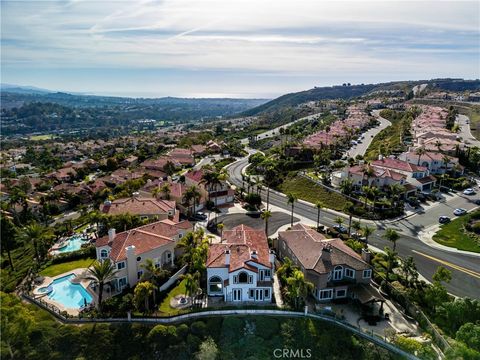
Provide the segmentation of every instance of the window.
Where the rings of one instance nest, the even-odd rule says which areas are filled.
[[[270,294],[269,289],[264,289],[264,298],[269,298],[270,296]]]
[[[105,258],[109,257],[108,256],[108,251],[106,249],[102,249],[104,250],[101,250],[101,255],[100,255],[102,259]]]
[[[251,284],[253,283],[253,276],[250,275],[248,278],[248,283]]]
[[[344,289],[340,290],[336,290],[336,298],[341,298],[346,297],[346,290]]]
[[[338,267],[335,267],[333,275],[333,280],[340,280],[343,276],[343,268],[340,266],[336,266]]]
[[[372,273],[371,269],[365,269],[367,270],[363,270],[363,278],[371,278],[371,271]]]
[[[326,289],[328,290],[323,290],[319,291],[319,299],[322,300],[332,299],[333,294],[333,290],[331,289]]]
[[[236,275],[234,276],[233,277],[233,281],[234,283],[238,283],[238,276]]]
[[[254,291],[255,290],[251,289],[249,291],[249,298],[254,298]]]
[[[120,270],[125,268],[125,262],[121,262],[117,263],[117,269]]]
[[[222,293],[223,289],[222,280],[220,277],[216,276],[213,277],[209,279],[209,289],[210,293]]]
[[[354,278],[355,274],[355,271],[351,269],[347,268],[346,270],[345,268],[345,277]]]
[[[142,277],[143,273],[143,271],[138,271],[137,274],[137,279],[140,279]]]
[[[264,271],[265,277],[271,277],[271,271],[270,269],[267,269]]]
[[[247,283],[249,282],[249,278],[247,273],[245,272],[241,272],[238,276],[238,283]]]
[[[122,278],[118,280],[118,285],[121,290],[123,288],[126,287],[127,283],[127,278],[125,277]]]

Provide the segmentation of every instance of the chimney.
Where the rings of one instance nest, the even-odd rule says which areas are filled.
[[[258,257],[257,251],[256,250],[252,250],[251,253],[251,257],[257,259]]]
[[[108,230],[109,241],[113,241],[116,235],[116,230],[113,228],[112,228]]]
[[[137,265],[135,251],[136,249],[134,245],[131,245],[125,248],[127,261],[127,270],[129,285],[132,286],[136,284],[138,280],[137,269]]]
[[[274,250],[270,250],[269,255],[269,262],[272,264],[274,264],[275,260],[275,254]]]
[[[331,262],[331,246],[328,244],[323,246],[321,257],[322,261],[329,262]]]
[[[383,160],[383,158],[384,158],[382,154],[379,154],[378,156],[378,160]]]
[[[369,264],[370,264],[371,260],[371,252],[367,249],[363,248],[361,254],[362,260]]]
[[[230,251],[231,250],[227,249],[225,251],[225,264],[228,265],[230,264]]]

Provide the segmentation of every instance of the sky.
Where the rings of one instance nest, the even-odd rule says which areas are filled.
[[[198,97],[271,98],[287,93],[348,82],[353,84],[452,77],[471,79],[480,78],[480,1],[397,1],[235,0],[95,1],[91,0],[51,1],[7,1],[1,0],[1,82],[41,87],[48,89],[104,95],[147,97],[173,96]]]

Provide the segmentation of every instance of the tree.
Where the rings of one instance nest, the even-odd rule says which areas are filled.
[[[188,211],[190,215],[195,214],[196,204],[197,206],[197,201],[200,199],[201,195],[198,189],[195,185],[193,185],[186,189],[183,199],[184,203],[188,208]],[[193,211],[190,210],[190,204],[193,200]]]
[[[152,193],[151,193],[154,198],[157,198],[161,192],[161,188],[158,186],[156,186],[152,191]]]
[[[416,265],[412,256],[408,256],[407,258],[404,258],[401,264],[401,271],[405,281],[407,287],[411,287],[412,285],[413,284],[417,282],[419,274]]]
[[[113,280],[115,275],[117,271],[114,264],[108,259],[106,259],[101,262],[96,261],[92,264],[91,268],[88,269],[86,279],[91,280],[97,283],[99,287],[98,300],[98,307],[101,313],[102,309],[102,305],[104,286],[108,283]]]
[[[46,228],[35,222],[33,222],[25,227],[21,230],[20,237],[25,244],[32,243],[34,250],[36,259],[38,262],[42,260],[48,249],[48,241],[53,238],[53,234],[49,228]]]
[[[319,230],[320,224],[320,216],[321,210],[323,206],[323,203],[319,201],[318,200],[315,204],[315,206],[317,210],[317,231]]]
[[[265,233],[268,238],[268,227],[269,219],[272,215],[272,214],[269,210],[265,210],[267,211],[262,212],[261,217],[264,220],[265,224]]]
[[[214,360],[218,358],[219,352],[218,348],[214,340],[210,337],[207,338],[207,339],[203,341],[200,345],[199,350],[195,355],[195,359],[198,360]]]
[[[149,312],[149,298],[153,293],[154,289],[154,285],[150,282],[145,281],[137,283],[137,284],[134,290],[134,296],[133,301],[137,310],[141,311],[143,307],[145,313]]]
[[[1,248],[2,252],[6,252],[8,257],[10,266],[13,272],[15,270],[11,255],[11,250],[15,247],[16,243],[17,230],[15,226],[11,220],[5,216],[6,215],[1,214],[1,223],[0,227],[1,235],[0,234]]]
[[[223,232],[224,226],[224,225],[225,224],[221,223],[217,225],[217,230],[219,230],[220,234],[220,238],[222,239]]]
[[[340,186],[341,192],[346,195],[349,196],[350,196],[353,190],[353,181],[349,179],[345,179],[341,182]]]
[[[362,233],[365,238],[365,241],[368,245],[368,239],[370,235],[372,235],[376,228],[370,227],[368,225],[364,225],[362,229]]]
[[[146,259],[144,263],[140,266],[145,270],[142,276],[141,281],[148,281],[154,284],[155,288],[153,292],[153,296],[154,304],[156,304],[156,292],[157,288],[163,284],[167,280],[170,275],[170,271],[166,270],[159,266],[156,266],[152,259]]]
[[[387,266],[386,267],[386,279],[385,279],[388,283],[390,280],[390,275],[397,264],[397,253],[388,247],[385,247],[385,253],[384,258],[386,262]]]
[[[468,322],[463,325],[459,329],[456,334],[456,340],[465,343],[467,346],[480,352],[480,324],[476,324]]]
[[[166,200],[168,200],[170,199],[170,195],[171,191],[170,185],[169,183],[165,183],[161,186],[160,190],[164,195]]]
[[[172,176],[175,173],[176,169],[176,168],[173,162],[171,161],[167,161],[163,168],[163,169],[168,176]]]
[[[313,290],[313,284],[305,279],[303,272],[297,269],[292,272],[293,273],[291,277],[287,278],[288,294],[296,309],[299,309],[301,304],[301,300],[305,299],[309,292]]]
[[[352,228],[356,231],[354,232],[359,233],[361,229],[362,228],[361,223],[360,221],[353,221],[352,226]]]
[[[288,193],[287,196],[287,203],[291,205],[291,227],[293,227],[293,222],[294,216],[293,218],[294,210],[294,205],[296,200],[297,202],[297,198],[292,193]]]
[[[385,238],[393,243],[393,250],[395,253],[396,249],[396,243],[400,236],[399,235],[396,230],[395,230],[391,228],[387,228],[383,236]]]
[[[197,272],[193,273],[189,273],[183,276],[184,282],[185,280],[186,295],[189,296],[195,296],[196,293],[199,287],[199,280],[200,274]]]
[[[352,220],[355,208],[354,204],[352,202],[348,201],[345,205],[344,208],[344,212],[349,215],[348,228],[348,234],[351,234]]]
[[[432,277],[433,283],[429,286],[425,292],[425,297],[426,303],[430,306],[432,313],[436,313],[439,306],[443,303],[449,301],[449,296],[446,289],[442,283],[443,282],[450,282],[451,278],[451,272],[447,269],[441,266],[440,266]]]
[[[418,147],[415,151],[415,152],[418,156],[418,159],[417,166],[420,166],[421,157],[425,154],[426,154],[426,151],[424,147],[422,146],[423,147]]]
[[[279,278],[282,282],[284,284],[286,283],[286,279],[292,276],[293,272],[296,268],[290,258],[286,257],[283,259],[283,263],[277,270],[277,274]]]
[[[343,225],[344,221],[345,220],[341,217],[339,216],[335,218],[335,223],[338,224],[339,227]]]

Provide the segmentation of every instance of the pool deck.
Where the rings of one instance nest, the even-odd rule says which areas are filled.
[[[77,279],[80,279],[80,281],[74,283],[78,283],[82,285],[92,297],[95,304],[98,300],[98,297],[96,293],[91,290],[90,285],[91,281],[84,278],[87,268],[78,268],[53,277],[46,276],[41,284],[35,287],[33,291],[35,298],[40,298],[44,301],[57,307],[61,311],[65,311],[71,315],[78,315],[80,310],[79,308],[66,308],[61,304],[55,301],[50,299],[47,294],[38,292],[38,289],[49,285],[55,280],[67,276],[71,274],[75,274]]]

